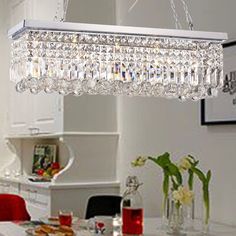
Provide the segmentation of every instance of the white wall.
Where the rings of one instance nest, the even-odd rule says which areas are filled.
[[[123,25],[144,26],[148,27],[167,28],[175,28],[175,26],[170,5],[169,0],[138,0],[136,5],[129,11],[129,10],[134,4],[135,0],[116,0],[117,12],[116,14],[117,18],[117,24]],[[236,27],[234,27],[234,22],[236,17],[235,12],[236,1],[232,0],[223,1],[221,0],[185,0],[189,5],[190,10],[194,23],[194,28],[197,30],[222,31],[225,31],[229,33],[230,38],[233,38],[236,34]],[[186,25],[184,21],[185,17],[182,7],[179,0],[175,0],[177,12],[184,27]]]
[[[86,23],[103,24],[114,24],[116,23],[116,19],[115,14],[116,14],[115,7],[115,0],[70,0],[70,3],[68,8],[67,21],[74,22]]]
[[[198,102],[182,102],[157,98],[131,98],[121,97],[118,102],[119,104],[119,131],[121,132],[120,155],[120,179],[124,183],[126,176],[130,174],[137,174],[145,184],[142,188],[142,193],[144,197],[145,209],[145,214],[149,216],[155,216],[160,214],[161,196],[161,172],[154,166],[150,164],[142,169],[135,169],[131,168],[130,163],[132,159],[141,154],[158,154],[168,151],[172,153],[175,159],[181,157],[182,155],[190,153],[201,160],[201,164],[204,169],[210,168],[213,172],[213,178],[211,187],[212,207],[212,219],[232,224],[236,224],[236,185],[235,180],[236,176],[235,172],[236,160],[236,126],[228,126],[204,127],[200,126],[200,106]],[[126,0],[117,0],[117,23],[125,25],[174,28],[171,12],[168,0],[139,0],[136,6],[128,13],[128,9],[136,1]],[[228,32],[231,38],[236,37],[236,28],[234,25],[236,18],[235,12],[236,6],[236,0],[190,0],[190,6],[196,29],[214,31],[224,31]]]

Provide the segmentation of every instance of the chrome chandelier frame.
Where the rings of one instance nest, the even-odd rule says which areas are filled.
[[[147,28],[107,25],[85,24],[61,22],[50,22],[30,20],[24,20],[9,31],[9,36],[12,40],[11,80],[15,82],[17,91],[22,92],[29,89],[32,93],[37,93],[43,90],[48,93],[57,92],[64,95],[71,94],[77,95],[88,94],[143,96],[160,96],[169,98],[190,99],[197,100],[217,96],[217,90],[223,86],[223,55],[222,42],[227,39],[227,34],[223,33]]]

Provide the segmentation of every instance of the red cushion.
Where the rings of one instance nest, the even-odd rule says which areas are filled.
[[[17,195],[9,194],[0,194],[0,221],[28,221],[30,220],[30,216],[28,212],[27,211],[25,202],[23,198]]]

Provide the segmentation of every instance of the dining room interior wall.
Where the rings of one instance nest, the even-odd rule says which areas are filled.
[[[142,169],[135,169],[131,167],[130,162],[139,155],[151,155],[160,154],[166,151],[170,152],[175,160],[180,157],[187,154],[192,154],[201,161],[201,166],[204,170],[211,169],[213,173],[211,188],[211,193],[212,219],[218,221],[236,225],[236,208],[235,204],[236,198],[236,175],[235,171],[236,161],[236,125],[208,127],[200,125],[200,102],[183,102],[158,98],[136,98],[120,97],[118,100],[119,132],[121,133],[119,159],[120,164],[119,173],[120,179],[123,184],[121,189],[124,189],[125,178],[129,175],[137,174],[144,185],[140,188],[144,199],[145,213],[146,216],[155,216],[160,215],[161,203],[161,185],[162,173],[157,167],[149,163]],[[125,25],[167,28],[174,28],[174,22],[168,0],[117,0],[117,23],[121,25]],[[186,0],[188,1],[194,22],[194,27],[198,30],[219,31],[228,32],[230,38],[236,38],[236,28],[234,25],[236,18],[235,12],[236,6],[236,0]],[[179,13],[181,9],[178,3],[182,1],[175,1]],[[198,205],[198,209],[203,207]]]

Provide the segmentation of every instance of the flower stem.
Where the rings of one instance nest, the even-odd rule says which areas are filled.
[[[162,210],[162,217],[165,218],[166,218],[166,212],[167,208],[166,210],[167,202],[167,197],[165,196],[163,197]]]
[[[203,198],[204,202],[205,210],[205,215],[204,222],[207,226],[209,224],[210,212],[210,204],[209,195],[208,186],[204,186],[204,190],[205,189]]]

